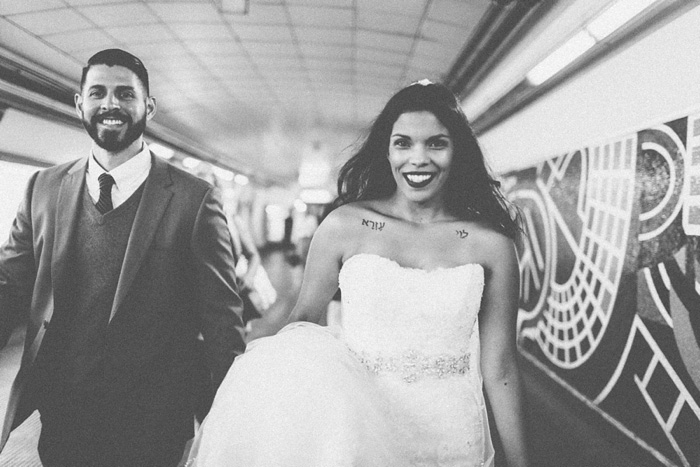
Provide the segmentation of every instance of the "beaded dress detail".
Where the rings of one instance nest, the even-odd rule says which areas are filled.
[[[404,267],[389,259],[372,254],[358,254],[345,261],[338,278],[342,294],[342,328],[329,328],[307,323],[292,323],[274,336],[252,341],[245,354],[237,358],[216,396],[212,409],[195,439],[189,465],[200,467],[242,466],[327,467],[465,467],[493,465],[493,453],[484,400],[480,368],[478,316],[484,284],[484,270],[478,263],[429,271]]]

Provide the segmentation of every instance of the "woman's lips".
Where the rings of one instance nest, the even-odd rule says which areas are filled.
[[[407,172],[402,174],[408,185],[414,188],[421,188],[427,186],[436,176],[436,174],[431,172]]]

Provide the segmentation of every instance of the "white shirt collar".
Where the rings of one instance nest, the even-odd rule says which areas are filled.
[[[144,143],[141,151],[135,156],[108,172],[115,179],[115,184],[112,190],[112,200],[115,208],[128,198],[138,189],[148,176],[151,166],[151,155],[148,146]],[[96,201],[99,197],[99,184],[98,177],[103,173],[107,172],[96,160],[92,152],[88,158],[86,181],[90,195]]]

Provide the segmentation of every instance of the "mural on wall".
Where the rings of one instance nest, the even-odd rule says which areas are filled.
[[[503,181],[510,198],[521,207],[528,234],[521,249],[521,303],[518,321],[520,350],[529,360],[659,460],[663,466],[700,466],[700,114],[657,125],[600,145],[585,148],[545,161],[538,166],[506,175]]]

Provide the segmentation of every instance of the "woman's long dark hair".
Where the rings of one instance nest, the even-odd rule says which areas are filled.
[[[379,199],[391,196],[396,191],[396,185],[387,156],[392,128],[399,116],[406,112],[429,111],[448,129],[453,142],[453,159],[446,186],[446,206],[449,212],[461,219],[483,221],[514,240],[518,240],[521,232],[520,216],[517,208],[506,200],[499,188],[500,184],[490,174],[477,140],[455,95],[444,85],[428,82],[418,82],[402,89],[390,99],[371,127],[369,133],[357,153],[346,162],[340,171],[338,181],[338,196],[330,206],[331,210],[353,201]]]

